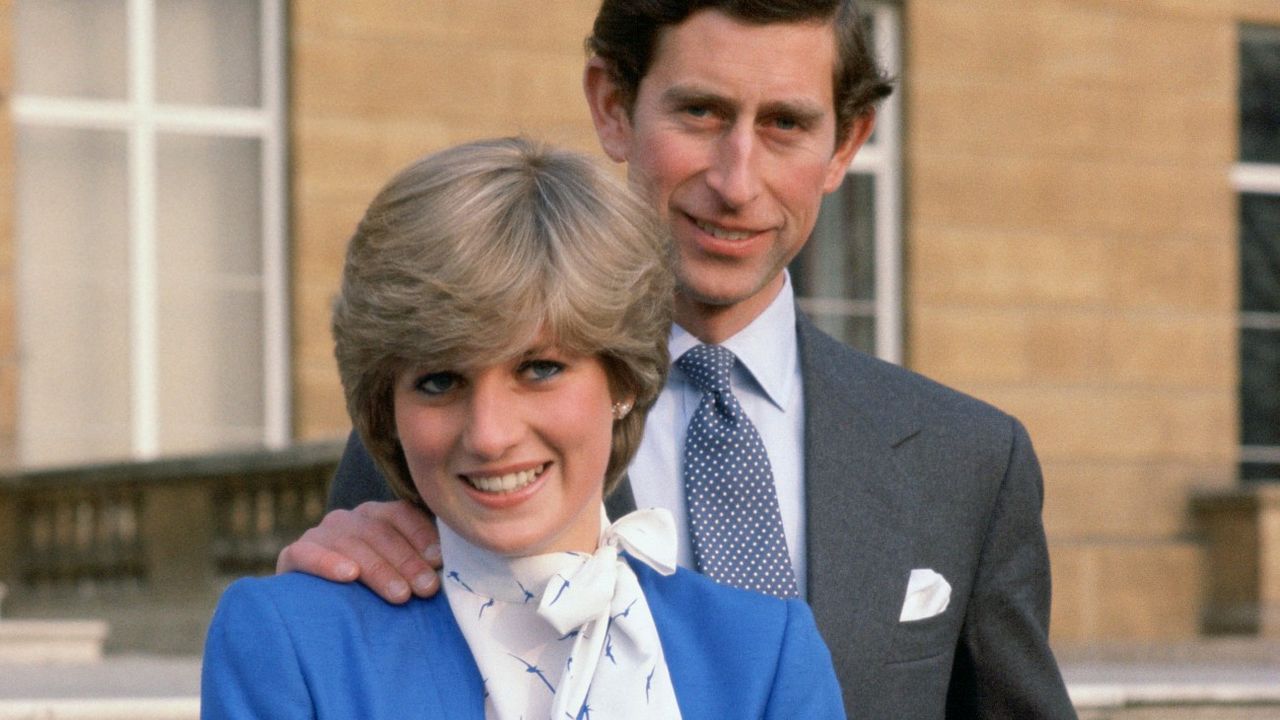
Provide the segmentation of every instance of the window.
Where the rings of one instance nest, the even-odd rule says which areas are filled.
[[[897,89],[880,107],[874,133],[855,158],[840,189],[826,197],[811,240],[789,267],[800,307],[821,329],[852,346],[895,363],[901,361],[901,182],[900,115],[901,89]],[[879,59],[891,76],[898,76],[900,65],[898,10],[890,5],[873,5],[868,19]]]
[[[1232,174],[1239,196],[1240,254],[1240,369],[1241,445],[1240,470],[1242,478],[1280,480],[1280,28],[1245,26],[1240,32],[1240,160]]]
[[[281,0],[18,0],[14,3],[16,172],[19,362],[19,462],[29,466],[193,453],[235,446],[280,445],[289,439],[284,255],[283,10]]]

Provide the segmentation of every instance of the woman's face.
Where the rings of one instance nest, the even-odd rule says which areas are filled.
[[[594,551],[598,540],[603,480],[611,449],[613,399],[603,363],[596,357],[572,355],[546,344],[536,343],[511,361],[472,368],[413,367],[398,375],[394,395],[396,427],[414,484],[429,508],[451,528],[476,545],[504,555],[528,555],[567,550]]]

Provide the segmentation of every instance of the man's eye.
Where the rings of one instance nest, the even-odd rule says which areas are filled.
[[[691,116],[701,118],[709,116],[712,113],[709,107],[701,105],[694,105],[683,108],[685,113]]]
[[[421,377],[415,384],[416,389],[425,394],[430,395],[440,395],[445,393],[452,389],[457,385],[458,379],[455,374],[448,372],[437,372],[427,374]]]
[[[522,368],[523,372],[532,379],[537,380],[544,380],[554,376],[563,371],[564,365],[558,362],[547,360],[532,360],[525,363]]]

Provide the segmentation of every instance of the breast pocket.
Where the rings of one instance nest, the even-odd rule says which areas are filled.
[[[889,664],[909,663],[947,655],[954,652],[957,642],[959,627],[959,615],[949,609],[940,614],[926,619],[898,623],[891,636],[889,654]]]

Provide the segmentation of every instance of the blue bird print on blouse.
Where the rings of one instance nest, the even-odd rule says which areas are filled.
[[[536,666],[531,664],[514,654],[509,653],[507,654],[526,666],[526,672],[532,674],[536,674],[539,678],[554,695],[555,689],[548,680],[541,669]]]
[[[552,601],[549,605],[553,605],[559,600],[562,595],[571,585],[570,581],[562,576],[556,575],[562,580],[562,586],[560,587]]]
[[[614,665],[617,665],[617,661],[612,652],[613,645],[612,642],[612,636],[611,632],[607,632],[606,635],[604,654]]]
[[[625,610],[611,617],[610,620],[611,623],[619,618],[628,617],[630,611],[635,604],[639,599],[632,601],[626,608]]]
[[[455,581],[469,592],[474,592],[470,586],[462,580],[458,572],[456,571],[450,571],[447,575],[447,577]]]
[[[656,664],[648,675],[646,679],[645,689],[646,703],[650,703],[650,693],[652,686],[652,682],[654,675],[656,672]]]
[[[495,604],[495,600],[491,597],[487,602],[482,605],[479,610],[478,619],[482,619],[485,610]]]
[[[517,580],[516,581],[517,585],[519,586],[524,596],[524,603],[526,604],[535,597],[534,594],[527,590],[525,586]]]

